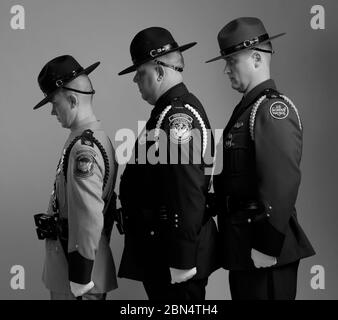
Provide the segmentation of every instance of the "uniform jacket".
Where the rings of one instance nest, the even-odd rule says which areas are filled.
[[[85,284],[93,280],[95,286],[91,292],[96,293],[102,293],[107,292],[117,287],[115,268],[112,254],[107,236],[103,231],[103,215],[106,201],[110,190],[114,188],[117,170],[117,164],[115,160],[115,152],[107,136],[102,129],[99,121],[84,124],[70,134],[64,148],[57,170],[55,183],[60,217],[68,219],[68,247],[66,256],[59,239],[55,241],[46,239],[46,254],[43,275],[43,280],[47,288],[53,291],[63,293],[70,292],[69,281]],[[95,138],[101,143],[107,154],[109,161],[109,175],[106,185],[103,191],[103,182],[105,171],[103,156],[97,146],[87,141],[78,140],[73,146],[69,155],[66,181],[64,174],[64,155],[68,146],[76,137],[81,135],[87,129],[92,130]],[[53,200],[52,195],[47,214],[53,214],[52,204]]]
[[[203,130],[209,129],[210,125],[203,107],[197,98],[188,91],[185,85],[181,83],[168,90],[157,102],[146,125],[148,136],[147,143],[141,135],[135,145],[135,161],[131,160],[127,165],[121,179],[120,190],[120,198],[126,222],[125,245],[119,271],[119,276],[141,281],[149,274],[160,272],[169,272],[169,267],[181,269],[189,269],[197,266],[197,274],[194,278],[205,278],[217,268],[216,255],[216,241],[217,231],[214,219],[205,217],[205,201],[208,188],[209,178],[204,172],[205,166],[202,158],[203,152],[203,146],[202,139],[207,144]],[[162,130],[158,142],[159,150],[156,154],[156,145],[152,139],[160,122]],[[153,154],[159,158],[168,160],[168,155],[172,161],[154,164],[151,158]],[[180,153],[182,162],[177,161],[173,164],[176,153],[167,146],[174,146]],[[192,163],[192,153],[201,159],[198,165]],[[200,135],[201,139],[195,139],[194,134]],[[212,143],[209,131],[208,144]],[[166,208],[166,213],[161,212],[161,208]],[[148,158],[145,162],[147,152]]]
[[[276,90],[273,80],[267,80],[256,87],[246,95],[235,109],[231,118],[223,133],[223,170],[220,175],[214,177],[214,186],[219,206],[218,223],[222,248],[221,252],[223,267],[232,270],[239,270],[255,268],[251,259],[251,248],[271,256],[277,257],[277,266],[286,264],[314,254],[314,250],[298,222],[295,206],[301,178],[300,165],[302,149],[302,126],[297,109],[292,106],[289,100],[285,100]],[[255,200],[262,204],[258,213],[262,218],[258,221],[254,222],[249,212],[241,209],[230,211],[228,201],[229,197],[238,201]],[[265,94],[265,99],[258,100]]]

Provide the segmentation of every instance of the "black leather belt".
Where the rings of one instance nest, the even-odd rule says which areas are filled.
[[[264,209],[264,205],[260,202],[256,200],[252,199],[245,199],[229,196],[226,197],[226,203],[225,201],[227,212],[232,213],[239,211],[254,210]]]
[[[140,219],[145,223],[150,225],[163,224],[167,223],[169,220],[169,214],[168,209],[164,206],[163,206],[158,209],[142,209],[139,211],[139,215],[131,215],[127,214],[122,210],[123,214],[123,218],[124,218],[126,223],[131,223],[135,224],[136,223],[141,222]],[[202,223],[202,225],[204,225],[208,222],[211,217],[207,212],[205,212]]]
[[[263,202],[253,199],[246,199],[229,196],[226,196],[225,202],[226,210],[224,210],[227,218],[233,224],[248,224],[258,222],[266,219],[270,217],[270,211],[267,211],[265,206]]]

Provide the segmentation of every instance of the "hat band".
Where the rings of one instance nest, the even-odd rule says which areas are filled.
[[[133,63],[136,64],[140,61],[144,61],[150,58],[151,59],[155,58],[158,56],[162,55],[166,52],[170,51],[179,47],[177,43],[175,42],[168,44],[158,48],[150,50],[148,54],[147,54],[141,58],[137,58],[132,59]]]
[[[81,72],[84,70],[82,67],[78,68],[80,69],[74,70],[72,72],[65,76],[60,79],[56,80],[55,83],[56,87],[58,87],[58,88],[63,86],[68,82],[73,79]]]
[[[221,50],[220,52],[222,56],[225,56],[238,51],[245,49],[250,48],[264,41],[269,39],[269,35],[267,33],[260,36],[253,38],[249,40],[246,40],[242,42],[241,43],[226,49]]]

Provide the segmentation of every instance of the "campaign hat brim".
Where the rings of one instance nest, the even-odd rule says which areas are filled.
[[[88,75],[93,71],[99,66],[100,62],[95,62],[95,63],[84,69],[80,72],[76,74],[77,75],[73,77],[68,80],[65,84],[69,83],[70,82],[81,75],[85,74]],[[41,107],[49,102],[52,97],[58,89],[63,88],[61,87],[60,87],[51,92],[35,106],[34,106],[33,110],[35,110]]]
[[[221,55],[207,61],[204,62],[207,63],[208,63],[222,59],[223,59],[239,52],[250,49],[251,48],[244,48],[239,50],[238,50],[225,55]],[[282,33],[275,35],[257,44],[256,46],[260,44],[262,44],[273,40],[277,38],[285,35],[287,33]]]
[[[130,73],[136,71],[137,68],[143,64],[155,59],[159,57],[167,54],[171,52],[178,51],[182,52],[189,49],[197,44],[197,42],[193,42],[177,47],[156,55],[155,57],[150,57],[142,61],[138,62],[131,66],[125,69],[118,73],[118,75],[122,75]]]

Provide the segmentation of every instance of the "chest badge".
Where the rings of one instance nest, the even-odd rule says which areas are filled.
[[[289,113],[289,109],[287,105],[285,103],[278,101],[276,102],[274,102],[270,107],[270,113],[273,118],[281,120],[286,118],[287,117]]]
[[[244,124],[243,122],[237,122],[234,124],[234,128],[238,129],[242,127]]]
[[[191,134],[192,126],[193,119],[189,116],[185,114],[181,113],[177,113],[169,117],[170,137],[170,141],[171,141],[176,144],[181,144],[189,142],[191,138]]]

